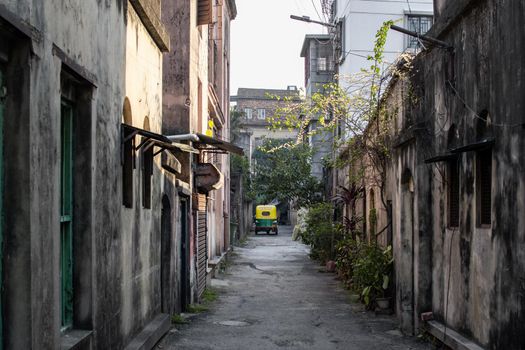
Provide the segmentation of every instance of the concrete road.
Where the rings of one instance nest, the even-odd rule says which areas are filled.
[[[308,258],[308,248],[302,244],[292,241],[290,227],[282,226],[278,236],[252,236],[242,248],[235,248],[231,265],[221,277],[213,280],[213,286],[219,293],[219,298],[212,306],[210,311],[192,318],[190,324],[176,326],[158,346],[163,349],[192,350],[220,350],[318,349],[381,349],[431,349],[430,345],[413,338],[404,337],[397,329],[396,319],[388,316],[377,316],[371,312],[364,312],[361,304],[352,304],[348,299],[348,292],[343,289],[333,274],[319,272],[321,267]]]

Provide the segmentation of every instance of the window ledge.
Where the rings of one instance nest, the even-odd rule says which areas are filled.
[[[61,335],[60,342],[60,349],[63,350],[90,349],[91,347],[92,337],[93,331],[85,330],[72,329],[66,331]]]

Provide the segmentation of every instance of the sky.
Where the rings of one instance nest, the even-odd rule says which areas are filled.
[[[236,96],[238,87],[253,88],[261,88],[284,89],[289,85],[295,85],[299,88],[304,88],[304,58],[299,57],[305,34],[326,33],[325,28],[319,25],[307,23],[290,19],[291,14],[302,16],[306,15],[315,20],[319,20],[311,0],[236,0],[238,15],[231,25],[231,94]],[[320,0],[313,0],[321,16]]]

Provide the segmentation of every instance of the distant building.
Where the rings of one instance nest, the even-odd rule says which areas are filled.
[[[278,108],[286,107],[287,103],[284,98],[299,103],[302,101],[299,89],[295,86],[288,86],[286,90],[272,89],[238,88],[237,96],[231,96],[231,101],[237,103],[236,108],[242,115],[242,120],[241,124],[243,136],[240,146],[245,150],[245,154],[250,155],[250,159],[255,148],[261,145],[264,139],[295,140],[298,134],[297,130],[269,130],[270,123],[268,121],[275,113]]]
[[[338,72],[341,76],[341,83],[344,84],[343,76],[358,73],[361,69],[371,66],[367,57],[373,54],[376,33],[385,21],[392,20],[398,25],[422,34],[426,33],[433,24],[433,0],[420,0],[416,2],[389,0],[363,1],[349,0],[335,0],[333,7],[334,23],[338,26],[339,36],[338,40],[340,44],[336,49],[336,58],[338,66]],[[384,57],[385,64],[393,63],[403,51],[415,51],[421,45],[417,39],[400,33],[390,32],[385,46]]]
[[[305,60],[305,76],[306,98],[308,99],[317,93],[323,93],[327,84],[334,81],[335,64],[334,59],[333,42],[330,35],[324,34],[316,34],[314,35],[306,35],[301,51],[301,55]],[[325,131],[317,133],[315,131],[319,126],[319,115],[313,116],[308,126],[308,142],[314,151],[312,159],[312,175],[322,181],[327,175],[323,160],[332,153],[333,136],[331,132]],[[322,117],[327,121],[331,118],[327,115]]]

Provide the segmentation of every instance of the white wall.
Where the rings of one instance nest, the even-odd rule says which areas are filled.
[[[337,4],[337,11],[336,18],[345,18],[344,43],[344,49],[346,57],[339,68],[340,75],[348,75],[360,71],[361,68],[369,67],[366,57],[373,52],[375,37],[377,31],[385,21],[391,20],[399,22],[395,23],[400,26],[406,27],[406,16],[410,14],[433,14],[433,0],[412,0],[408,1],[398,0],[336,0]],[[397,56],[405,50],[406,44],[406,39],[405,35],[391,30],[388,34],[388,38],[385,48],[385,56],[384,60],[389,63],[393,62]]]

